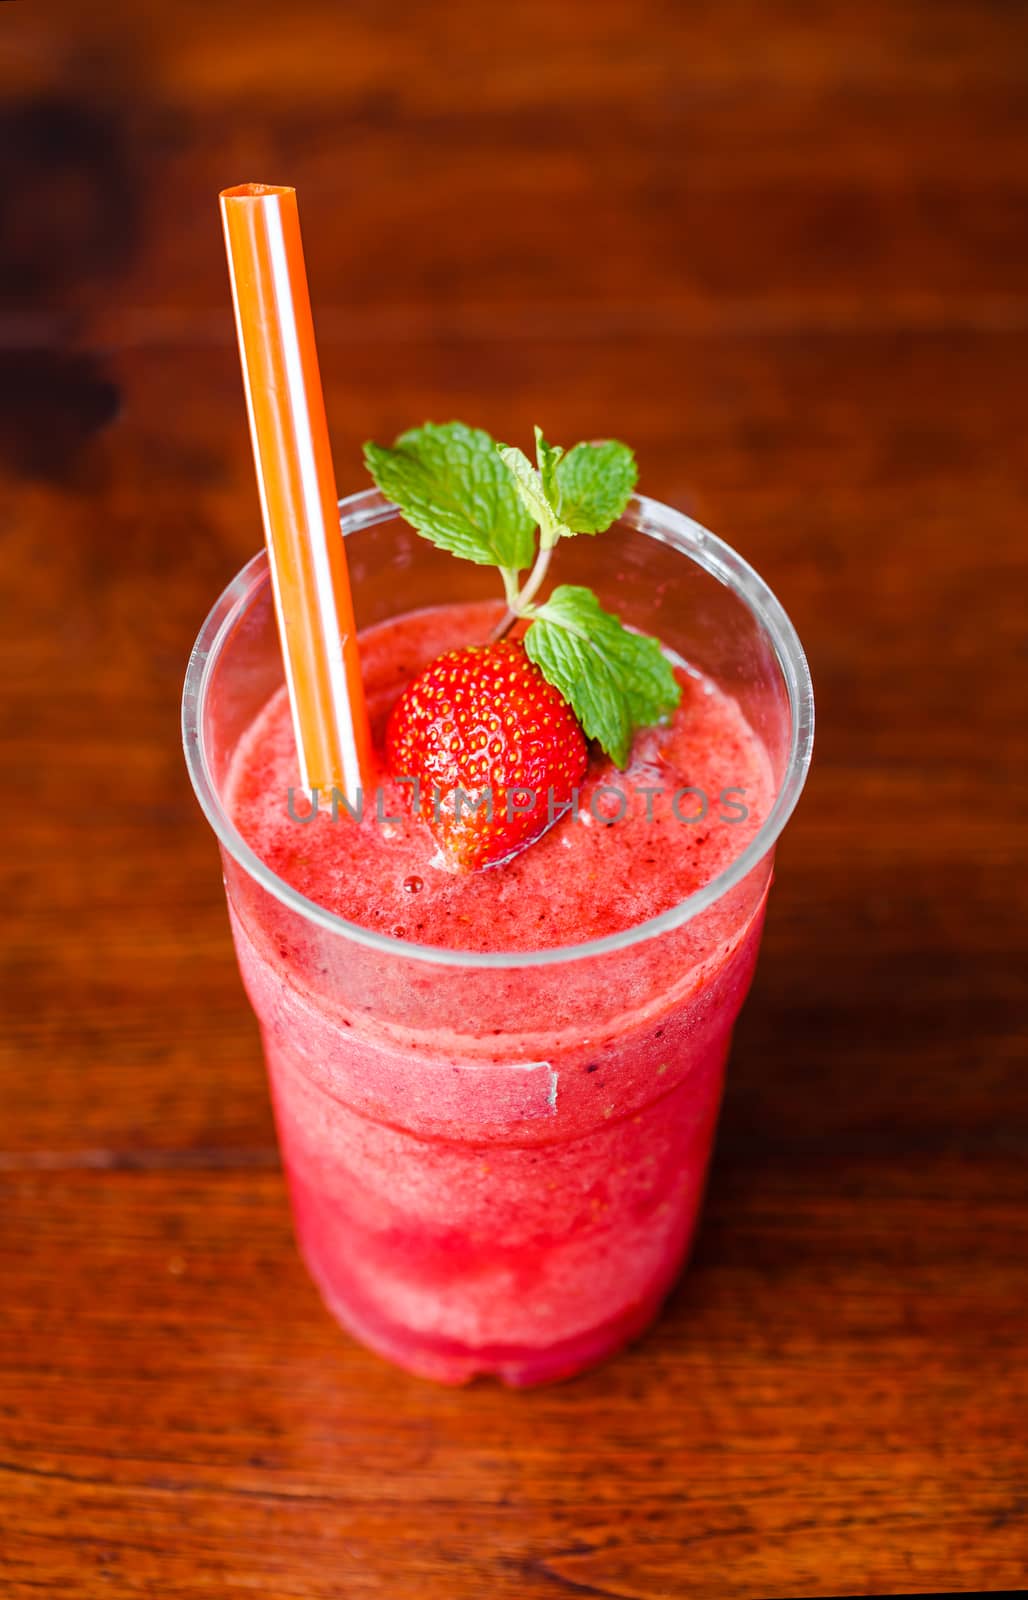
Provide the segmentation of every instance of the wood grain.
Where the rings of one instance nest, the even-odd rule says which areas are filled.
[[[1018,1585],[1028,1571],[1028,1099],[1026,1052],[1024,590],[1028,389],[1027,18],[1000,0],[872,7],[533,0],[511,20],[477,6],[159,3],[125,14],[61,4],[0,7],[0,634],[5,1018],[0,1050],[0,1581],[4,1595],[440,1596],[768,1597]],[[214,196],[221,185],[256,175],[299,184],[340,486],[359,487],[358,444],[428,416],[467,415],[505,436],[621,434],[637,445],[645,487],[721,531],[770,579],[807,643],[819,698],[818,750],[809,789],[783,843],[760,971],[737,1037],[706,1222],[694,1263],[657,1328],[623,1358],[571,1384],[516,1397],[486,1385],[450,1394],[398,1374],[341,1336],[322,1310],[293,1249],[255,1027],[235,974],[214,848],[182,772],[176,720],[184,660],[208,604],[260,539]]]

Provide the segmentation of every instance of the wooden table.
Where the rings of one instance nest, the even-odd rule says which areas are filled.
[[[1028,16],[1003,3],[767,5],[566,0],[515,7],[169,1],[142,7],[4,4],[0,21],[0,527],[2,531],[5,1024],[0,1135],[0,1574],[4,1596],[543,1597],[773,1596],[1017,1585],[1028,1569],[1026,1407],[1025,774],[1025,418],[1028,413]],[[636,444],[646,491],[689,510],[739,546],[780,593],[808,646],[820,703],[815,771],[782,847],[760,973],[737,1038],[702,1240],[694,1264],[653,1333],[602,1371],[545,1391],[439,1390],[394,1371],[341,1335],[323,1311],[293,1248],[255,1027],[235,973],[214,846],[185,779],[176,724],[183,665],[202,615],[261,537],[215,203],[219,186],[253,177],[299,185],[341,489],[360,487],[359,441],[456,414],[523,442],[537,418],[557,440],[612,432]]]

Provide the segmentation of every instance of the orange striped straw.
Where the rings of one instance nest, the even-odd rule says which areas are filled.
[[[253,183],[222,190],[220,202],[263,521],[302,783],[308,791],[340,789],[354,806],[370,772],[370,740],[346,558],[339,526],[336,490],[294,188]]]

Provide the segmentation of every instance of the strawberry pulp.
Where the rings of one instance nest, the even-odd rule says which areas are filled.
[[[261,1025],[301,1248],[330,1307],[359,1338],[414,1372],[452,1383],[486,1371],[518,1385],[566,1375],[603,1357],[645,1327],[674,1279],[695,1229],[732,1027],[754,968],[764,903],[765,871],[679,929],[607,955],[554,966],[457,971],[372,953],[345,995],[276,899],[229,900],[241,969]],[[479,952],[540,950],[615,934],[671,907],[722,872],[754,836],[774,797],[767,757],[736,703],[699,676],[682,671],[683,701],[668,726],[639,734],[627,773],[592,758],[577,808],[509,861],[474,873],[448,870],[427,827],[409,814],[405,795],[382,770],[380,802],[361,822],[322,814],[301,825],[288,815],[285,792],[296,776],[285,694],[275,696],[238,745],[227,796],[237,828],[277,875],[332,912],[397,940]],[[369,701],[379,741],[403,687],[436,655],[485,638],[496,615],[493,607],[455,606],[393,619],[361,639]]]

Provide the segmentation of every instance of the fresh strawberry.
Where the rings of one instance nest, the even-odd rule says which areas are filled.
[[[502,863],[539,837],[566,808],[586,770],[588,744],[567,702],[529,659],[519,642],[505,641],[463,648],[440,656],[409,684],[390,715],[386,739],[387,761],[393,776],[419,780],[418,811],[452,865],[462,872]]]

